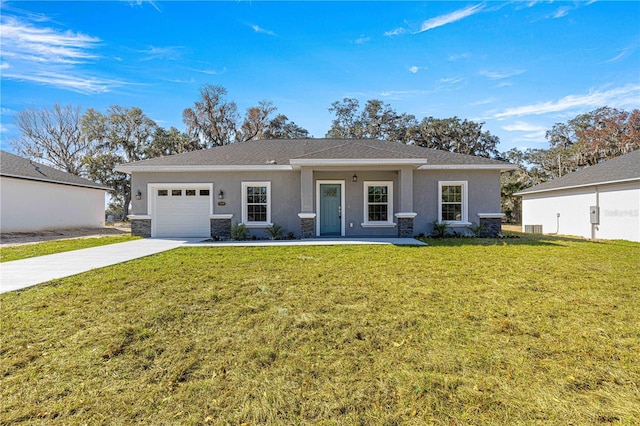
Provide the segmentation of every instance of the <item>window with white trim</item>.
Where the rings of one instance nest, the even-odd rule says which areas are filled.
[[[378,225],[382,226],[389,225],[393,225],[393,181],[364,181],[364,221],[363,225],[369,225],[373,226]]]
[[[439,222],[455,223],[457,222],[464,223],[468,222],[467,213],[468,208],[467,203],[467,181],[439,181]]]
[[[242,182],[242,220],[245,225],[266,226],[270,225],[271,219],[270,182]]]

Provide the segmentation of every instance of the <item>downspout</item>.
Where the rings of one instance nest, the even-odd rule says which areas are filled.
[[[591,239],[594,240],[596,239],[596,233],[598,224],[592,223],[591,224]],[[594,186],[595,192],[595,204],[598,211],[599,211],[599,193],[598,186]]]

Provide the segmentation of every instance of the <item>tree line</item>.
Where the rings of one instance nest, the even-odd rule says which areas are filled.
[[[222,86],[206,85],[200,89],[199,98],[192,107],[184,109],[182,117],[186,128],[183,132],[174,127],[164,129],[136,107],[110,106],[105,113],[90,108],[83,113],[80,107],[55,105],[51,108],[27,109],[16,113],[15,122],[21,133],[12,143],[17,153],[30,158],[44,160],[56,168],[99,182],[109,187],[112,198],[109,211],[126,219],[131,198],[130,176],[115,171],[115,165],[146,159],[253,140],[278,138],[297,139],[310,137],[309,132],[278,112],[272,102],[264,100],[248,108],[242,117],[235,103],[226,99],[227,91]],[[369,100],[361,107],[358,99],[346,98],[331,104],[329,110],[334,118],[325,136],[329,138],[372,138],[435,149],[508,161],[517,165],[519,169],[502,174],[502,208],[510,220],[518,222],[520,218],[519,198],[512,194],[534,185],[640,148],[640,110],[629,112],[605,106],[563,123],[556,123],[546,134],[548,148],[520,150],[515,148],[505,152],[498,152],[499,138],[483,128],[484,124],[456,117],[446,118],[426,117],[419,121],[413,114],[397,112],[389,105],[375,99]]]

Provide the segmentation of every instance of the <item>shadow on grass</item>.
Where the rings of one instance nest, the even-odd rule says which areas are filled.
[[[561,246],[567,243],[579,243],[600,244],[601,242],[589,240],[577,237],[546,235],[528,234],[513,232],[509,232],[502,238],[459,238],[455,237],[435,238],[429,237],[417,238],[432,247],[479,246],[501,246],[516,245],[539,246]],[[626,243],[624,240],[619,242]]]

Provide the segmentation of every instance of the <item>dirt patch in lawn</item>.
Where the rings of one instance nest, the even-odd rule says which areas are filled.
[[[80,228],[64,229],[48,230],[29,232],[13,232],[0,234],[0,247],[9,247],[18,245],[39,243],[40,242],[66,239],[83,238],[92,238],[113,235],[125,235],[130,233],[130,224],[126,223],[118,223],[100,228]]]

